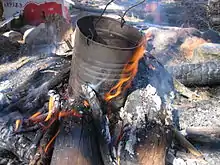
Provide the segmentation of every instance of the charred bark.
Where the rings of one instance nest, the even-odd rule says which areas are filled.
[[[185,85],[189,86],[198,85],[218,85],[220,82],[220,75],[219,77],[220,72],[220,68],[219,61],[210,61],[206,62],[193,64],[184,64],[177,66],[169,67],[167,68],[170,73],[178,80]]]
[[[55,146],[51,163],[51,165],[68,165],[72,164],[79,165],[102,165],[103,163],[101,159],[99,149],[98,151],[97,135],[91,122],[91,118],[85,118],[80,121],[81,120],[68,118],[62,123],[62,125],[60,129],[61,131],[59,135],[56,140]]]
[[[49,80],[40,85],[37,84],[40,82],[36,82],[36,89],[29,93],[29,88],[33,87],[31,83],[31,82],[35,82],[36,79],[40,77],[41,79],[43,75],[38,75],[42,73],[38,72],[31,77],[28,82],[21,87],[20,86],[20,91],[19,89],[7,94],[13,97],[17,95],[18,97],[14,103],[11,103],[1,111],[1,116],[5,116],[5,114],[11,113],[19,110],[20,113],[27,113],[31,114],[37,109],[41,108],[48,99],[48,94],[47,94],[49,90],[54,88],[61,83],[68,77],[70,67],[68,65],[62,69],[57,75],[53,75]],[[18,95],[24,92],[22,96]]]
[[[34,154],[35,153],[34,150],[31,150],[31,147],[35,148],[31,140],[27,138],[28,137],[23,134],[14,134],[12,125],[11,127],[6,123],[1,122],[0,125],[0,148],[6,150],[13,155],[14,155],[14,158],[12,160],[14,159],[20,162],[27,163],[28,163],[31,158]]]

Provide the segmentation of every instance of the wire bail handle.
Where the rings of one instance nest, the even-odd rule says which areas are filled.
[[[145,0],[143,0],[138,3],[130,7],[126,10],[122,16],[120,16],[121,18],[121,28],[124,26],[125,22],[126,22],[124,18],[128,11],[137,6],[145,2]],[[94,26],[96,27],[97,24],[101,19],[107,8],[111,3],[115,1],[116,0],[111,0],[111,1],[107,3],[105,7],[100,16],[100,17],[96,22]]]
[[[121,18],[121,28],[123,27],[126,22],[124,18],[128,11],[137,6],[145,2],[145,0],[143,0],[138,3],[130,7],[126,10],[122,16],[120,16]],[[112,0],[108,2],[102,12],[100,16],[99,15],[99,19],[95,22],[94,26],[94,30],[97,24],[102,18],[102,17],[105,12],[107,8],[111,3],[115,1],[116,0]],[[87,45],[89,45],[89,39],[93,39],[94,35],[94,34],[90,28],[89,30],[91,35],[88,35],[87,38]]]

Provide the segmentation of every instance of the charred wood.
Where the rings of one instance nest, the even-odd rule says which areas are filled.
[[[94,123],[98,136],[99,142],[99,146],[104,164],[106,165],[110,165],[115,163],[116,159],[116,155],[114,155],[115,148],[114,147],[112,143],[112,140],[110,132],[109,124],[109,120],[107,114],[103,113],[103,110],[100,108],[102,107],[94,90],[87,84],[83,85],[82,86],[82,90],[86,97],[86,98],[88,101],[91,108],[91,111]]]
[[[149,84],[146,88],[138,89],[130,94],[128,97],[124,107],[121,111],[120,114],[125,126],[123,136],[119,143],[117,151],[119,158],[120,164],[138,164],[157,165],[155,164],[164,165],[165,163],[165,158],[167,150],[171,138],[170,135],[170,131],[163,123],[171,120],[169,115],[165,115],[165,118],[160,116],[163,110],[161,109],[162,103],[160,98],[157,93],[156,89]],[[166,120],[161,121],[162,117]]]
[[[200,135],[208,135],[218,137],[220,137],[220,128],[218,127],[187,127],[185,131],[187,135],[193,134]]]
[[[1,116],[3,116],[8,113],[11,112],[19,110],[21,113],[25,113],[29,112],[29,114],[33,113],[34,110],[41,108],[48,99],[48,97],[47,95],[49,90],[54,88],[65,80],[66,77],[67,79],[69,72],[69,66],[67,66],[61,70],[60,73],[59,73],[55,75],[46,82],[41,85],[33,91],[17,101],[17,102],[11,104],[5,108],[1,111]],[[27,89],[28,87],[29,86],[24,87]],[[34,81],[34,76],[33,79]]]
[[[91,121],[91,117],[87,117],[83,119],[74,119],[69,117],[65,119],[61,125],[60,132],[60,133],[56,140],[52,158],[51,165],[67,165],[72,164],[79,165],[83,164],[84,165],[101,165],[103,164],[98,147],[98,143],[97,140],[98,138]]]
[[[182,83],[187,86],[200,85],[198,86],[211,85],[218,85],[220,82],[220,75],[219,77],[220,72],[220,68],[219,61],[210,61],[206,62],[193,64],[184,64],[176,66],[171,66],[167,68],[170,73],[178,80]]]
[[[30,148],[32,144],[32,141],[27,138],[24,134],[14,134],[13,130],[14,130],[12,126],[10,126],[6,123],[1,122],[0,129],[1,134],[0,139],[0,145],[1,149],[4,149],[10,152],[17,157],[15,158],[17,159],[21,162],[26,163],[28,163],[31,158],[34,154],[33,150],[31,153]]]
[[[50,163],[53,149],[54,141],[52,141],[50,140],[54,137],[59,130],[59,122],[57,121],[55,122],[54,122],[50,128],[46,130],[47,131],[43,134],[39,134],[38,138],[39,140],[39,144],[36,144],[36,146],[39,146],[35,154],[32,158],[29,163],[29,165],[49,165]],[[51,141],[51,144],[50,142]],[[49,145],[50,144],[52,145]]]

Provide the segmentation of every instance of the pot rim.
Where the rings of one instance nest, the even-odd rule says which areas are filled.
[[[89,16],[85,16],[78,19],[76,25],[79,30],[79,32],[84,38],[90,42],[91,42],[98,45],[112,49],[123,50],[130,50],[135,49],[141,46],[145,40],[146,38],[146,36],[141,32],[139,32],[141,36],[141,38],[137,46],[129,47],[122,48],[120,47],[105,45],[95,41],[86,37],[81,31],[78,24],[78,21],[83,18],[88,17],[100,17],[100,16],[96,15],[87,15]],[[101,16],[102,17],[108,19],[115,21],[119,23],[122,23],[118,20],[110,17],[105,16]],[[135,27],[134,27],[130,25],[126,24],[123,26],[127,26],[135,29],[138,31]]]

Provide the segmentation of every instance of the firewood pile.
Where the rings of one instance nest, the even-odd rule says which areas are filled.
[[[76,6],[73,11],[72,24],[66,22],[61,15],[52,15],[45,18],[45,22],[37,26],[26,25],[19,28],[3,28],[0,38],[1,47],[0,52],[1,57],[0,62],[0,164],[28,165],[68,165],[72,164],[81,165],[122,165],[127,164],[136,165],[180,165],[202,164],[216,165],[220,163],[220,129],[219,125],[220,115],[219,103],[220,93],[220,66],[219,62],[220,48],[220,36],[216,22],[209,27],[205,24],[199,24],[196,18],[190,15],[186,26],[184,18],[178,23],[179,17],[174,18],[173,12],[165,16],[171,20],[161,19],[155,21],[141,22],[142,17],[150,15],[134,18],[129,11],[125,17],[128,21],[123,24],[119,20],[114,24],[116,14],[109,14],[107,9],[105,16],[95,21],[100,15],[96,9],[90,11],[91,6],[87,6],[85,10],[75,2]],[[187,11],[191,15],[197,16],[201,11],[192,5],[194,13]],[[165,6],[161,12],[168,11],[164,2],[161,7]],[[98,32],[102,26],[106,27],[105,31]],[[94,19],[87,15],[98,14]],[[115,29],[125,29],[113,34]],[[111,35],[109,40],[106,35],[106,30]],[[188,2],[180,2],[187,8]],[[172,2],[172,8],[179,10],[178,6],[174,7]],[[157,21],[167,20],[158,24]],[[105,24],[105,18],[110,24]],[[125,39],[121,36],[131,36]]]

